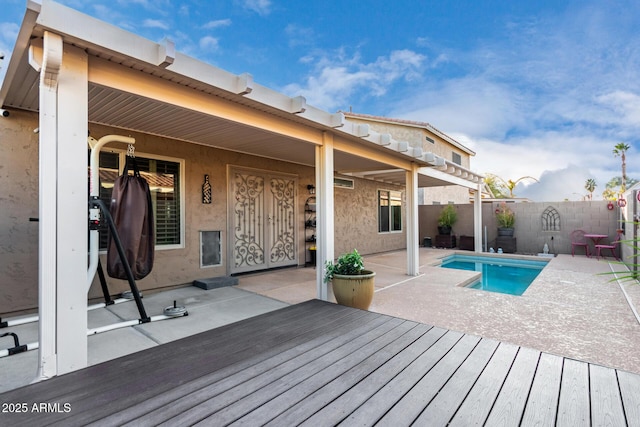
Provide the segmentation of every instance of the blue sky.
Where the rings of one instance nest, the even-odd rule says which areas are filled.
[[[632,146],[627,155],[628,176],[640,179],[640,165],[637,160],[640,142],[640,5],[633,0],[533,1],[451,0],[339,1],[230,0],[226,1],[122,0],[101,1],[61,0],[61,3],[157,42],[166,37],[174,40],[179,51],[237,74],[249,72],[258,83],[292,96],[304,95],[308,103],[331,112],[341,110],[428,122],[477,152],[470,169],[514,180],[527,175],[539,179],[540,183],[523,182],[514,193],[540,201],[578,200],[586,193],[584,182],[591,177],[598,183],[594,197],[598,199],[608,180],[620,174],[620,160],[612,155],[613,146],[622,141]],[[3,0],[0,21],[0,51],[10,52],[23,16],[27,0]]]

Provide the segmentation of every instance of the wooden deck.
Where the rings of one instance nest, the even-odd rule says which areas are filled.
[[[374,313],[352,309],[315,300],[299,304],[15,390],[0,395],[3,412],[9,404],[26,403],[27,413],[0,413],[0,425],[135,425],[264,425],[284,426],[365,425],[421,426],[466,425],[640,425],[640,379],[638,375],[542,353],[525,348]]]

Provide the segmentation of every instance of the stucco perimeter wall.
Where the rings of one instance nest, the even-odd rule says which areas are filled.
[[[29,218],[38,218],[38,135],[32,131],[38,127],[37,115],[12,110],[9,118],[0,118],[0,313],[32,307],[38,302],[38,255],[37,251],[38,239],[38,222],[29,222]]]
[[[304,206],[309,193],[307,186],[315,181],[314,168],[217,149],[129,131],[91,124],[89,128],[92,136],[97,139],[110,133],[131,136],[136,139],[135,150],[141,157],[146,154],[184,160],[185,216],[185,234],[184,249],[156,249],[154,267],[150,275],[137,282],[139,289],[146,291],[190,283],[194,280],[227,275],[228,253],[227,171],[229,165],[259,170],[289,174],[297,178],[297,222],[298,264],[303,265],[309,259],[305,242],[305,217]],[[0,175],[2,184],[0,198],[0,315],[37,308],[38,298],[38,223],[29,221],[29,217],[38,217],[38,135],[32,131],[39,126],[37,114],[11,110],[10,118],[0,118]],[[377,189],[401,190],[405,189],[354,178],[354,190],[335,188],[335,256],[355,248],[364,254],[404,248],[406,244],[405,233],[379,234],[377,219]],[[202,230],[222,232],[222,265],[200,268],[200,234]],[[212,187],[212,204],[203,204],[201,190],[205,174],[209,174]],[[108,278],[109,288],[113,295],[128,289],[126,281]],[[89,293],[90,298],[101,298],[97,277]],[[104,148],[127,149],[123,144],[111,143]],[[106,266],[104,254],[101,262]]]
[[[610,237],[604,241],[615,239],[617,229],[619,225],[618,217],[619,213],[617,206],[612,210],[608,209],[606,201],[584,201],[572,202],[508,203],[508,207],[515,212],[516,219],[514,236],[517,240],[517,253],[532,254],[543,253],[544,243],[548,244],[550,252],[557,254],[571,254],[571,232],[576,229],[583,229],[588,233],[605,234]],[[437,218],[443,206],[419,206],[420,240],[427,236],[434,238],[437,233]],[[496,249],[497,225],[495,218],[495,210],[499,207],[499,203],[484,203],[483,208],[483,243],[485,239],[485,226],[488,246]],[[453,227],[453,234],[473,236],[473,204],[455,206],[458,213],[458,221]],[[542,215],[548,207],[555,209],[559,215],[561,228],[557,231],[542,231]]]

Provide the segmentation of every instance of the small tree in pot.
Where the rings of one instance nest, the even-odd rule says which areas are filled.
[[[438,233],[441,235],[450,235],[452,230],[452,226],[457,222],[457,212],[453,204],[447,204],[442,210],[438,218]]]
[[[343,255],[338,258],[335,264],[328,260],[325,267],[325,283],[331,281],[334,295],[339,304],[356,308],[367,310],[372,300],[374,291],[374,281],[375,273],[364,269],[364,265],[362,257],[355,248],[352,252]]]
[[[507,206],[506,202],[501,202],[499,207],[496,211],[496,218],[498,226],[498,236],[513,236],[514,232],[515,218],[515,213]]]

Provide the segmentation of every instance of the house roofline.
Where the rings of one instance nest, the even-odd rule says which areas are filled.
[[[426,122],[414,121],[410,120],[394,118],[358,113],[338,111],[343,113],[345,117],[360,118],[383,123],[398,124],[425,129],[426,130],[436,135],[470,155],[474,157],[476,153],[453,138]]]

